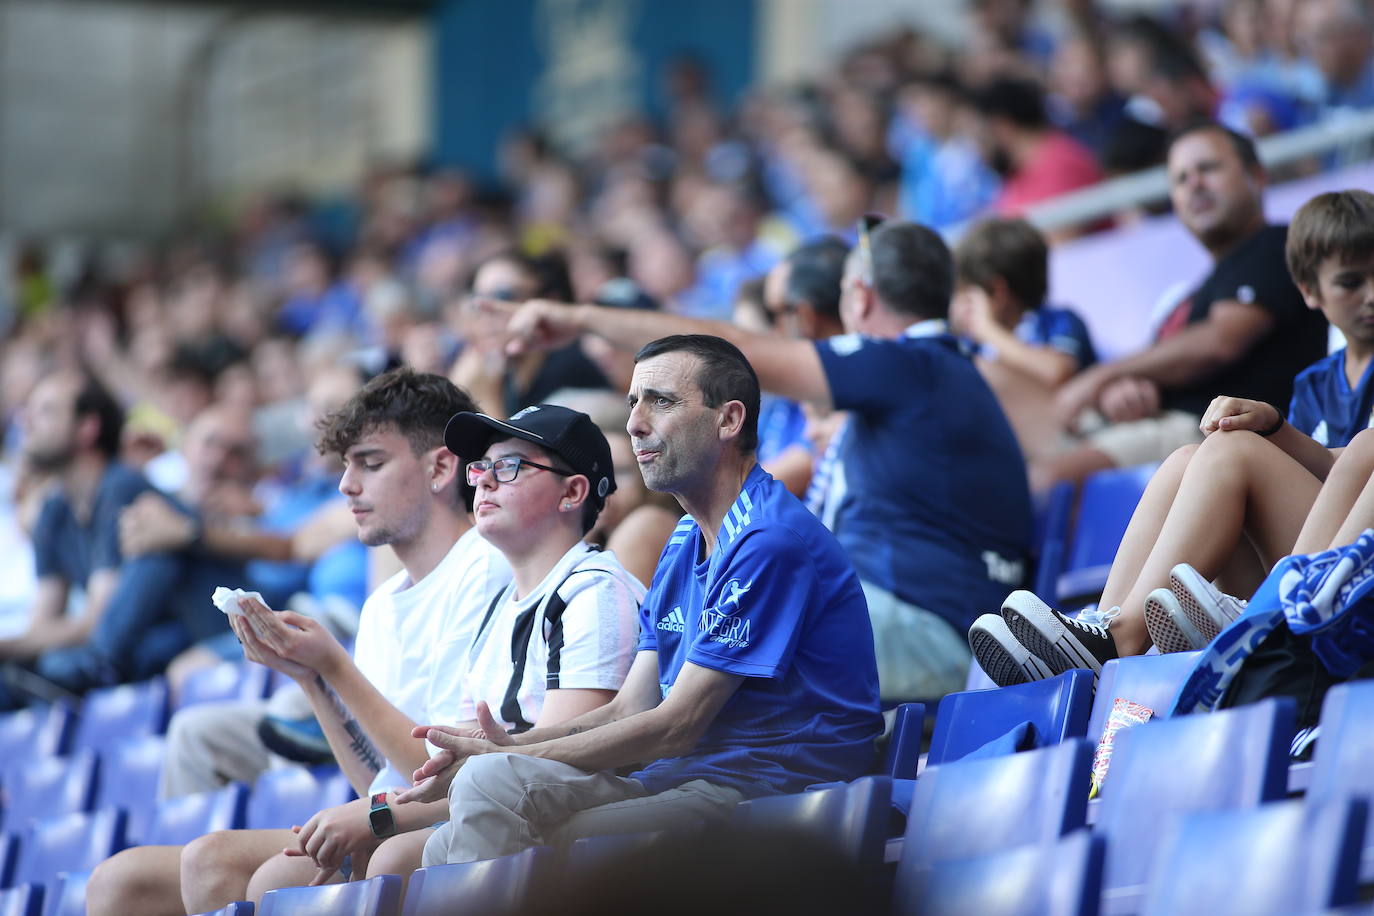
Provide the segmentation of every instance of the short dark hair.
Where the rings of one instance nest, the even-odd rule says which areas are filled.
[[[344,454],[365,436],[383,427],[391,427],[407,438],[413,453],[418,455],[444,445],[444,431],[451,417],[460,412],[477,412],[478,408],[471,396],[441,375],[417,372],[408,367],[399,367],[377,376],[365,385],[339,409],[320,420],[317,447],[321,453]]]
[[[1321,193],[1305,203],[1297,212],[1289,225],[1286,243],[1286,261],[1293,282],[1314,291],[1318,285],[1318,271],[1323,261],[1334,255],[1352,261],[1363,261],[1374,253],[1374,195],[1363,189]]]
[[[490,263],[509,262],[532,281],[532,298],[546,298],[561,301],[570,301],[574,298],[567,261],[561,252],[553,251],[539,257],[531,257],[515,249],[507,249],[487,257],[473,271],[469,278],[468,289],[472,288],[481,269]]]
[[[973,92],[971,97],[975,109],[985,116],[1005,119],[1020,127],[1028,129],[1044,128],[1050,124],[1046,110],[1044,89],[1030,80],[1007,77],[1000,77]]]
[[[919,318],[946,318],[953,289],[953,264],[949,249],[938,233],[920,224],[902,221],[889,221],[880,225],[870,236],[873,288],[882,302],[895,312]]]
[[[73,403],[73,414],[78,420],[86,416],[95,416],[99,422],[99,433],[93,445],[108,459],[112,459],[119,453],[125,417],[124,409],[105,386],[90,371],[81,371],[80,376],[81,383]]]
[[[838,320],[845,262],[849,252],[849,245],[836,236],[826,236],[803,244],[790,254],[786,260],[790,267],[785,288],[785,296],[789,302],[805,302],[818,313],[832,319]]]
[[[696,380],[706,406],[717,407],[731,400],[738,400],[745,406],[745,417],[738,440],[740,451],[748,455],[756,450],[758,442],[758,419],[760,411],[760,386],[756,373],[742,352],[733,344],[721,338],[709,335],[690,334],[668,336],[648,343],[635,354],[634,364],[671,352],[685,352],[698,358],[702,363]]]
[[[1181,128],[1170,136],[1167,146],[1168,152],[1184,138],[1197,133],[1206,132],[1214,132],[1225,137],[1233,147],[1244,167],[1248,170],[1257,170],[1262,168],[1254,142],[1248,137],[1216,121],[1203,119],[1191,123]]]
[[[1043,235],[1025,220],[1017,218],[988,218],[978,222],[959,240],[954,251],[956,272],[960,283],[977,286],[990,291],[996,278],[1001,277],[1018,303],[1028,309],[1040,307],[1046,295],[1048,286],[1048,248]]]

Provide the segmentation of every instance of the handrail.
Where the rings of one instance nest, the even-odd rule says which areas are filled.
[[[1124,209],[1157,202],[1168,198],[1168,182],[1165,168],[1160,166],[1102,182],[1087,188],[1065,194],[1028,208],[1026,218],[1045,232],[1096,222]],[[1257,143],[1259,157],[1266,167],[1273,168],[1315,155],[1348,148],[1351,160],[1357,157],[1366,158],[1374,151],[1374,110],[1362,110],[1330,117],[1314,125],[1264,138]]]

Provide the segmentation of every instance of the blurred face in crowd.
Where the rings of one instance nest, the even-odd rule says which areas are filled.
[[[536,291],[536,281],[515,262],[504,259],[497,259],[486,262],[478,271],[473,282],[473,295],[480,297],[497,299],[513,302],[522,302],[532,297]]]
[[[629,390],[630,416],[626,427],[645,485],[653,491],[676,493],[698,488],[710,477],[714,463],[709,457],[717,447],[720,411],[705,405],[697,380],[700,369],[700,359],[684,352],[669,352],[636,363]]]
[[[37,469],[52,471],[65,467],[74,456],[77,446],[77,422],[75,407],[80,381],[75,375],[64,373],[46,378],[34,387],[23,413],[24,448],[26,457]]]
[[[1089,41],[1081,37],[1073,37],[1061,43],[1051,60],[1050,88],[1075,111],[1085,113],[1103,96],[1107,88],[1105,75],[1100,65],[1097,53]]]
[[[1216,130],[1200,130],[1183,136],[1170,148],[1167,167],[1174,211],[1187,228],[1214,255],[1248,234],[1262,216],[1262,177],[1257,171],[1246,168],[1234,146],[1224,134]]]
[[[358,538],[366,546],[409,545],[425,530],[433,504],[429,483],[429,454],[417,456],[412,450],[408,439],[392,425],[373,429],[359,439],[344,455],[345,466],[338,489],[345,496],[358,528]]]
[[[1306,0],[1296,11],[1296,30],[1299,49],[1311,58],[1313,63],[1328,81],[1338,86],[1347,86],[1354,82],[1367,64],[1371,50],[1371,32],[1366,20],[1352,5],[1355,0]]]
[[[200,413],[188,428],[182,448],[187,463],[188,477],[193,485],[207,486],[226,483],[250,485],[254,478],[256,458],[256,442],[251,423],[251,415],[245,410],[227,406],[217,405]]]

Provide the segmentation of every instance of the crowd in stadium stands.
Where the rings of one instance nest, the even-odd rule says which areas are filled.
[[[1374,522],[1365,493],[1374,461],[1369,365],[1374,345],[1374,197],[1360,190],[1317,196],[1287,226],[1267,224],[1255,138],[1374,107],[1374,18],[1358,0],[1225,0],[1207,22],[1189,5],[1172,21],[1102,14],[1091,0],[1064,0],[1052,31],[1029,0],[975,0],[968,44],[951,50],[910,31],[869,40],[805,86],[756,88],[729,112],[712,102],[708,73],[686,58],[673,65],[667,119],[627,118],[576,155],[529,128],[506,138],[498,186],[446,169],[377,168],[350,197],[321,204],[269,194],[237,207],[231,221],[121,262],[94,260],[67,284],[50,275],[41,245],[24,245],[15,265],[0,369],[6,536],[36,573],[0,621],[0,709],[16,709],[164,674],[175,695],[197,672],[230,659],[268,666],[284,685],[269,700],[188,706],[171,721],[159,795],[207,792],[287,762],[337,761],[359,797],[288,831],[218,831],[183,846],[136,846],[106,861],[91,878],[90,912],[200,913],[280,888],[501,856],[534,844],[721,820],[738,801],[868,773],[883,706],[961,690],[973,660],[1003,687],[1147,651],[1201,650],[1234,621],[1281,557],[1344,547]],[[1085,322],[1048,287],[1051,246],[1140,216],[1044,235],[1022,217],[1041,201],[1156,164],[1167,169],[1173,212],[1211,259],[1211,271],[1134,355],[1100,360]],[[1034,505],[1055,483],[1158,461],[1095,609],[1072,617],[1031,593]],[[218,585],[255,592],[224,614],[209,599]],[[1327,356],[1328,322],[1346,339]]]

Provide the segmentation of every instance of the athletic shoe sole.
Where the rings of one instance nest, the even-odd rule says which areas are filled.
[[[1197,630],[1203,641],[1203,646],[1211,642],[1232,619],[1219,608],[1213,609],[1215,587],[1189,564],[1179,564],[1171,570],[1169,580],[1170,588],[1187,618]]]
[[[993,613],[980,616],[970,629],[968,636],[970,647],[977,662],[990,679],[1000,687],[1004,687],[1051,677],[1055,672],[1016,640],[1001,617]]]
[[[1102,663],[1068,631],[1055,615],[1052,609],[1030,591],[1020,590],[1009,595],[1002,605],[1002,616],[1013,636],[1027,649],[1046,663],[1055,675],[1077,668],[1086,668],[1100,674]]]
[[[1153,643],[1161,653],[1192,651],[1203,647],[1207,642],[1184,613],[1174,593],[1168,589],[1160,588],[1150,593],[1145,602],[1144,613],[1147,630]]]

